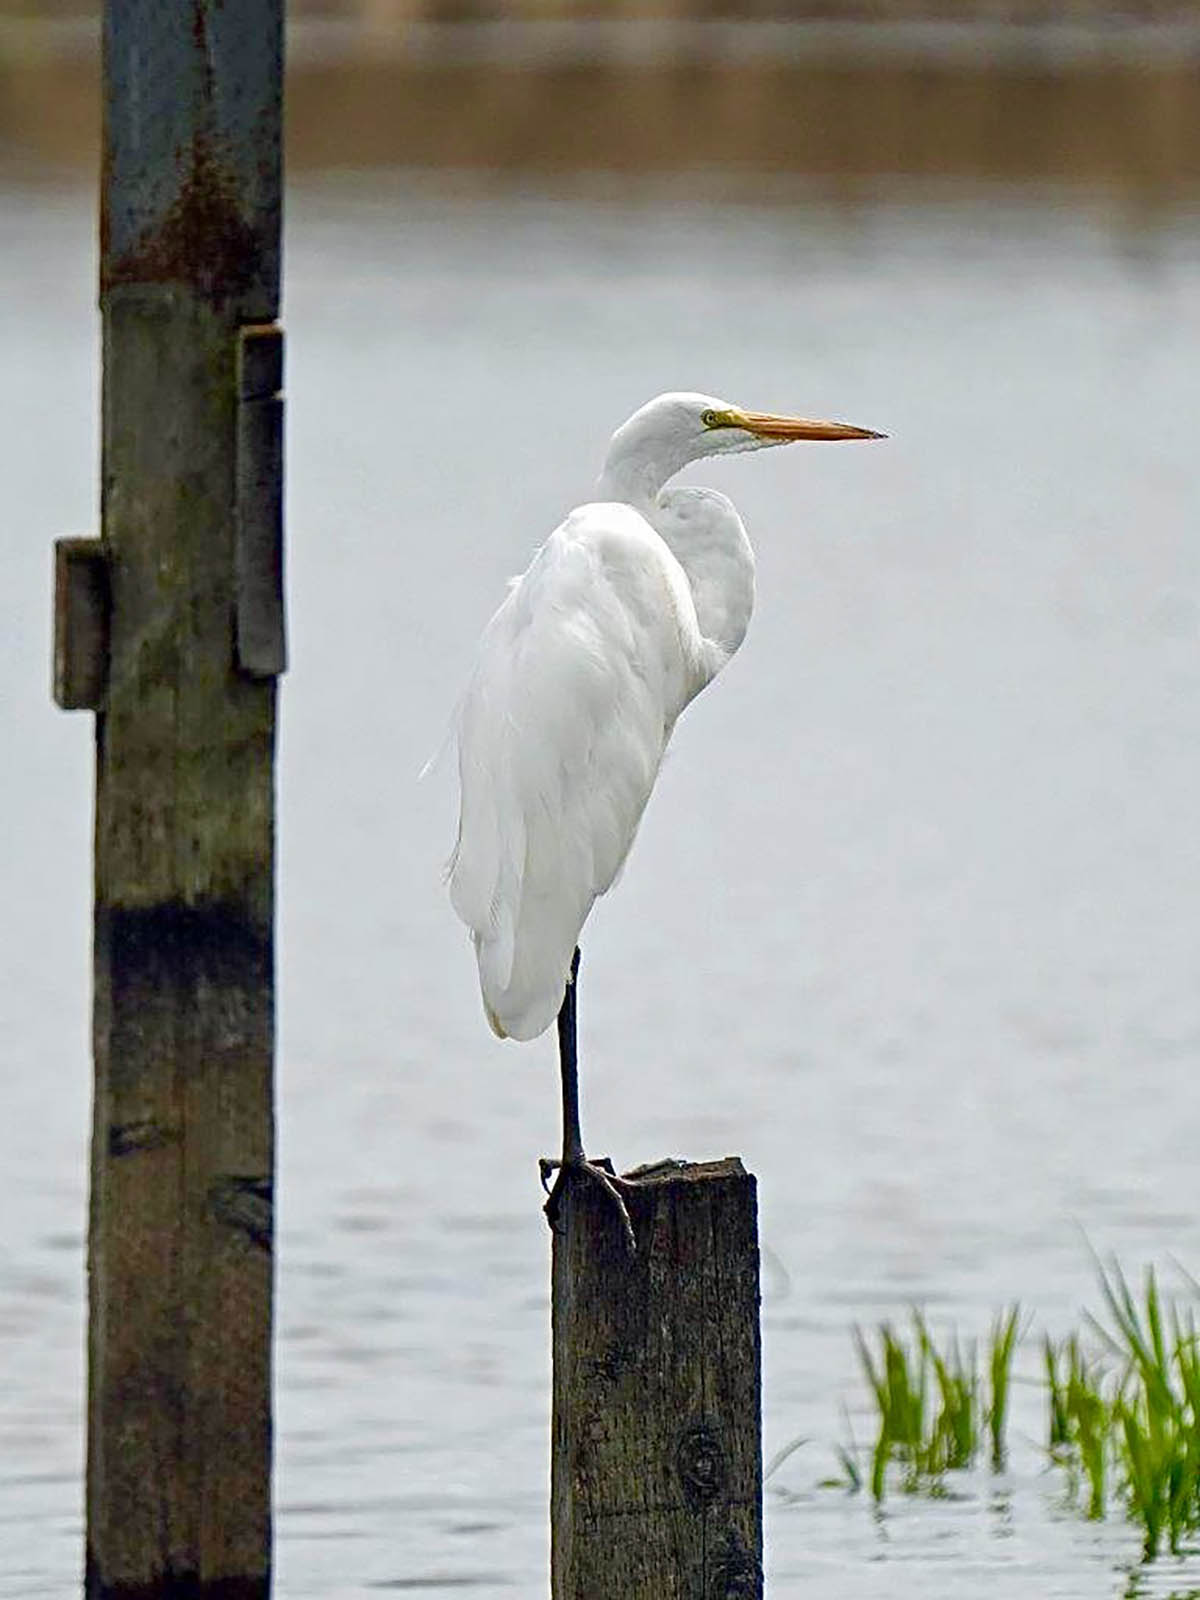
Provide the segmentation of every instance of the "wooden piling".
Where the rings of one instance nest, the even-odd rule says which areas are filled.
[[[575,1183],[567,1193],[553,1247],[552,1600],[762,1600],[762,1494],[759,1284],[756,1183],[737,1158],[703,1164],[665,1162],[629,1175],[636,1183],[628,1201],[638,1252],[629,1254],[616,1211],[597,1186]]]
[[[86,1594],[95,1600],[267,1600],[271,1568],[271,1352],[273,1268],[273,998],[275,673],[282,665],[278,331],[282,0],[108,0],[105,17],[105,132],[101,234],[103,338],[102,537],[91,560],[77,543],[61,554],[56,672],[60,703],[96,708],[94,991],[95,1078],[89,1261],[89,1375]]]

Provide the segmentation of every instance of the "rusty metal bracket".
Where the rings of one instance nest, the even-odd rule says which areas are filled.
[[[287,670],[283,562],[283,372],[284,336],[280,326],[273,324],[243,326],[238,331],[238,395],[236,463],[235,642],[237,667],[246,675],[258,679],[277,676]]]
[[[100,539],[72,537],[55,541],[54,651],[53,656],[53,697],[59,708],[66,710],[99,710],[106,690],[110,649],[110,623],[111,605],[107,551]]]

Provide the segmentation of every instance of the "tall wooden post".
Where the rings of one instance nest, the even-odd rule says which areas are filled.
[[[616,1210],[594,1184],[570,1186],[553,1246],[552,1595],[560,1600],[762,1600],[762,1494],[759,1299],[756,1184],[737,1158],[705,1164],[666,1162],[629,1175],[637,1184],[628,1201],[638,1252],[629,1254]]]
[[[104,153],[101,213],[103,412],[102,540],[60,544],[55,689],[61,704],[97,710],[94,965],[95,1080],[89,1263],[89,1379],[86,1592],[90,1600],[267,1600],[271,1567],[271,1348],[273,1252],[273,912],[275,676],[283,667],[281,571],[281,336],[278,331],[282,0],[107,0],[104,37]]]

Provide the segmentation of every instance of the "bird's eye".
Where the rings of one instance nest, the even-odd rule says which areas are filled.
[[[701,413],[701,420],[704,426],[710,428],[715,428],[721,426],[723,419],[721,413],[712,409],[708,409]]]

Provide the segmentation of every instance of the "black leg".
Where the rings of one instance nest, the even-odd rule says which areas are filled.
[[[584,1160],[584,1152],[581,1133],[579,1105],[576,1025],[576,993],[580,954],[577,947],[573,955],[570,971],[557,1021],[562,1093],[562,1126],[563,1132],[562,1165],[566,1166]]]
[[[551,1173],[558,1171],[544,1211],[552,1227],[556,1227],[565,1185],[574,1176],[599,1183],[617,1208],[629,1249],[635,1252],[636,1242],[627,1208],[618,1187],[621,1183],[607,1161],[590,1162],[586,1157],[582,1140],[579,1104],[576,1021],[577,980],[581,952],[575,949],[557,1021],[562,1095],[563,1129],[562,1158],[557,1162],[544,1159],[539,1163],[544,1188]]]

